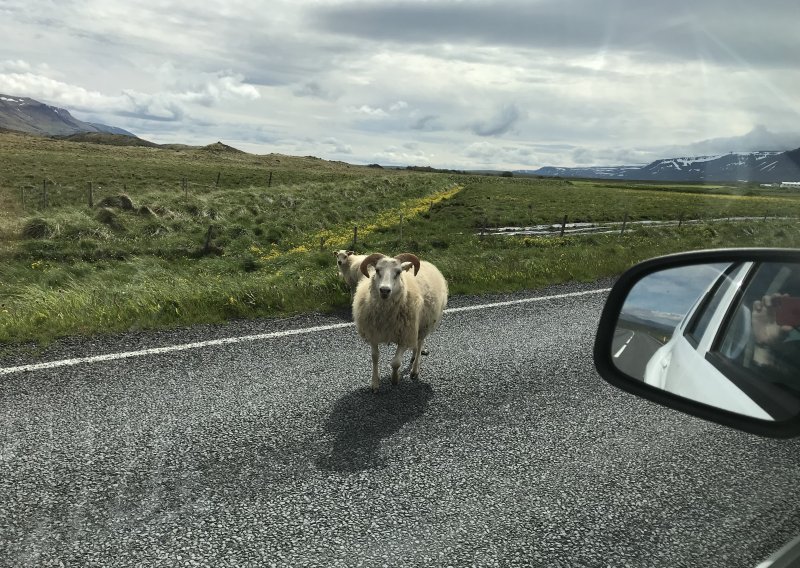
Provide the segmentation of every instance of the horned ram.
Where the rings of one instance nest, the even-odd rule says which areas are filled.
[[[392,384],[398,384],[401,361],[406,350],[412,350],[413,354],[411,373],[411,379],[418,379],[423,343],[427,336],[439,326],[448,299],[448,285],[442,273],[432,264],[409,253],[402,253],[392,258],[376,252],[366,257],[360,264],[360,273],[366,277],[358,284],[353,300],[353,316],[359,335],[370,344],[372,352],[372,391],[377,392],[379,385],[378,365],[380,344],[394,343],[397,347],[395,354],[390,363],[392,371]]]

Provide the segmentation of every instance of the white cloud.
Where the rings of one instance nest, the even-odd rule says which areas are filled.
[[[31,66],[26,61],[20,60],[7,60],[5,61],[0,61],[0,72],[17,73],[26,73],[31,71]]]
[[[478,164],[483,167],[490,167],[494,164],[528,164],[535,163],[536,154],[532,148],[519,144],[520,145],[506,144],[500,145],[490,142],[482,141],[470,144],[464,150],[464,155],[474,160]]]
[[[26,96],[46,102],[50,102],[73,109],[84,109],[91,108],[100,111],[111,111],[115,105],[115,98],[96,91],[91,91],[79,86],[72,85],[30,72],[0,72],[0,91],[21,96]]]
[[[374,154],[372,162],[388,165],[408,165],[427,166],[432,164],[435,156],[426,151],[418,145],[405,145],[397,146],[391,145],[386,147],[381,151]]]
[[[353,153],[352,147],[349,145],[342,142],[334,137],[330,137],[324,140],[324,144],[328,146],[327,150],[336,154],[343,154],[348,155]]]
[[[359,114],[374,118],[383,118],[389,115],[383,109],[379,108],[374,108],[368,105],[360,105],[362,106],[352,109],[353,114]]]
[[[175,121],[183,117],[191,105],[197,104],[208,107],[214,106],[226,101],[241,99],[253,101],[261,97],[258,90],[251,85],[245,84],[242,77],[226,73],[208,74],[200,76],[193,87],[180,91],[164,91],[156,93],[146,93],[131,89],[124,89],[120,94],[110,95],[53,79],[33,72],[12,72],[0,71],[0,91],[29,97],[73,110],[137,117],[146,119]],[[0,68],[32,68],[25,61],[3,62]]]

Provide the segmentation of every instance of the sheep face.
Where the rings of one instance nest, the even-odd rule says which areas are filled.
[[[342,250],[336,251],[333,253],[337,260],[337,266],[341,269],[347,262],[348,257],[354,254],[354,251]]]
[[[404,271],[408,271],[415,266],[412,262],[402,262],[395,258],[383,257],[374,264],[374,273],[371,279],[371,285],[373,289],[382,299],[386,300],[393,296],[403,295],[404,283],[401,276]]]

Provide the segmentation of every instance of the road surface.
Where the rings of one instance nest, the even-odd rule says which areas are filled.
[[[634,330],[618,327],[615,332],[612,344],[612,360],[619,370],[636,379],[644,380],[646,366],[652,356],[663,344],[648,334],[640,330]]]
[[[679,414],[609,387],[595,372],[590,353],[602,304],[607,283],[556,287],[537,294],[550,298],[516,303],[535,294],[490,298],[454,298],[440,330],[431,336],[418,383],[409,381],[407,363],[400,387],[389,385],[389,350],[382,350],[382,391],[375,396],[369,391],[370,353],[344,316],[316,315],[277,321],[257,321],[165,333],[138,333],[101,340],[60,342],[35,361],[5,359],[0,374],[0,566],[671,566],[753,566],[800,531],[800,442],[761,439]],[[57,364],[23,369],[19,365],[44,361]]]

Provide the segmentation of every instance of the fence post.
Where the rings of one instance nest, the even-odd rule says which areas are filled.
[[[628,219],[628,216],[627,211],[624,215],[624,218],[621,230],[620,236],[624,235]]]
[[[218,189],[220,180],[221,172],[218,172],[216,179],[215,186],[216,189],[217,187]]]
[[[560,233],[560,237],[563,237],[565,232],[565,228],[567,223],[568,215],[565,215],[563,220]]]
[[[93,184],[90,180],[90,182],[88,182],[88,204],[89,208],[93,208]]]
[[[325,239],[324,237],[320,237],[320,250],[321,252],[324,251],[324,247]]]
[[[48,206],[47,184],[47,183],[46,179],[44,180],[43,181],[43,207],[45,210]]]
[[[24,211],[25,207],[25,187],[23,186],[21,186],[21,198],[22,208]]]
[[[400,224],[399,231],[400,235],[399,239],[399,243],[398,247],[402,249],[403,233],[403,215],[404,214],[400,213]]]
[[[209,253],[210,249],[211,238],[212,238],[213,225],[210,225],[208,229],[207,233],[203,250],[204,255]]]
[[[268,184],[268,188],[271,187],[272,177],[273,177],[273,173],[271,170],[269,173]]]

